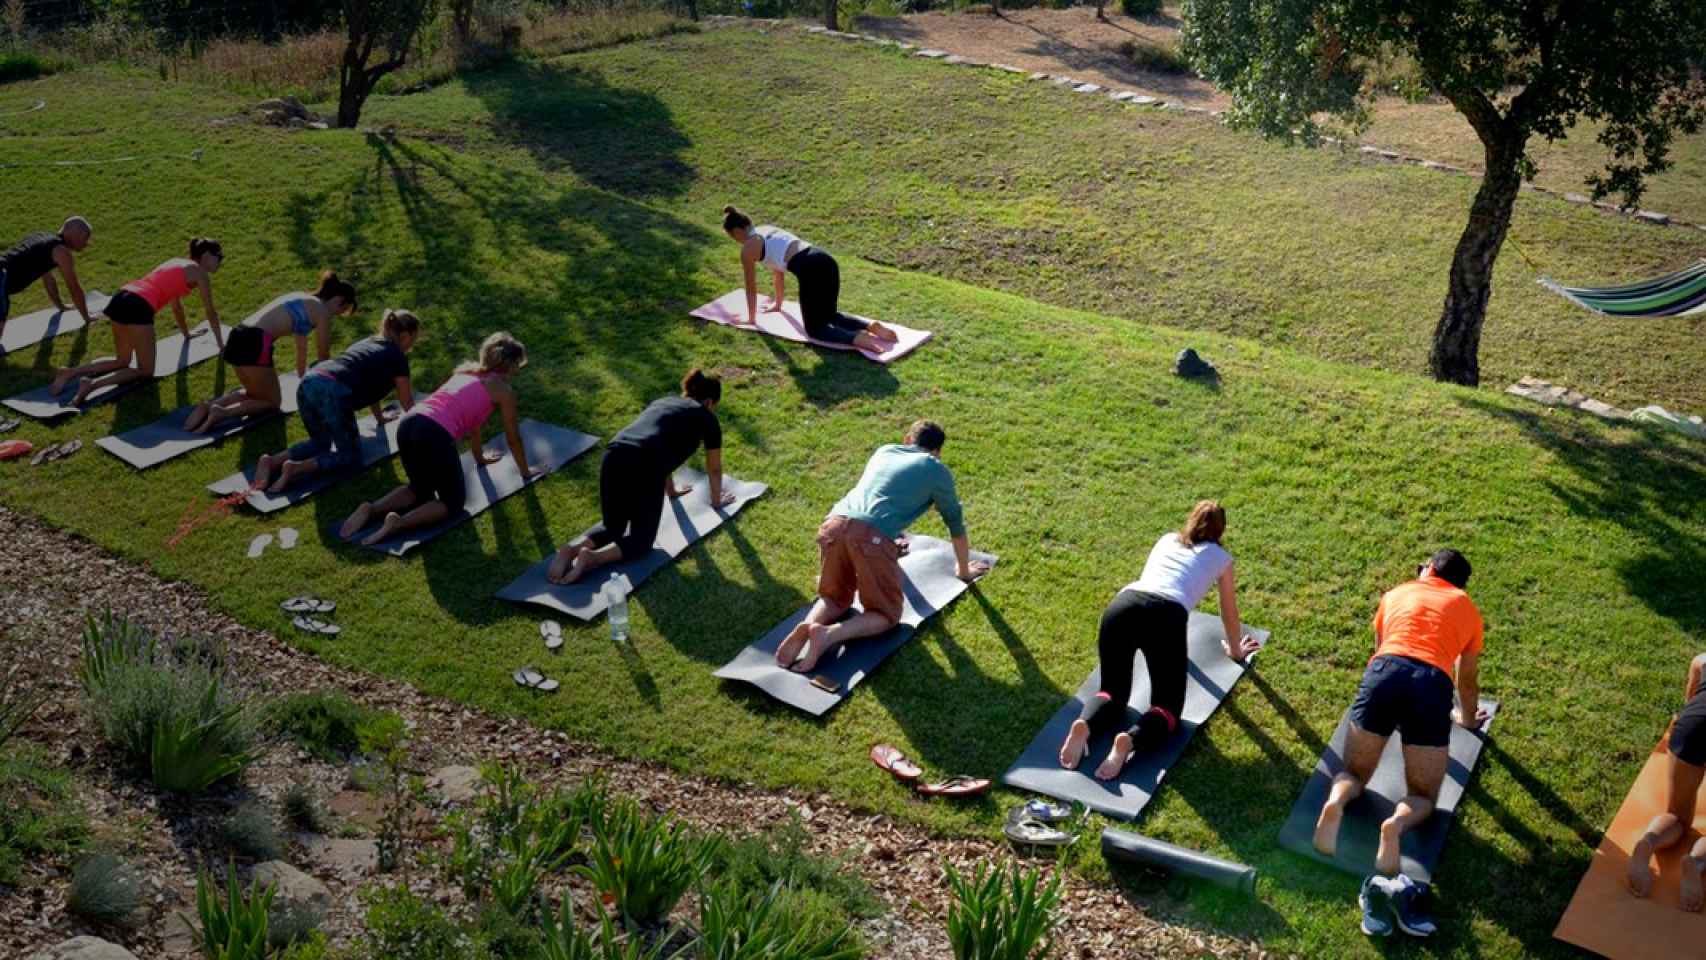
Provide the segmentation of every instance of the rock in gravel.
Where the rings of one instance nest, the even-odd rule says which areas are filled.
[[[271,914],[276,917],[324,917],[331,905],[331,893],[324,883],[282,861],[269,861],[253,867],[252,880],[263,887],[272,886],[275,890]]]
[[[360,838],[327,837],[315,835],[301,835],[299,839],[305,851],[306,856],[313,866],[346,879],[358,879],[375,873],[378,868],[378,844],[372,840]]]
[[[28,960],[137,960],[134,954],[123,947],[95,937],[86,935],[77,937],[33,954]]]
[[[426,783],[426,787],[442,804],[454,806],[470,802],[478,793],[483,779],[478,769],[470,766],[447,766],[436,771]]]

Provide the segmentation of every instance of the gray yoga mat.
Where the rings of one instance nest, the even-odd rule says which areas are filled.
[[[1344,768],[1342,759],[1348,734],[1349,718],[1348,710],[1337,728],[1330,743],[1280,832],[1280,846],[1360,877],[1373,872],[1380,823],[1389,817],[1406,791],[1400,736],[1390,738],[1374,775],[1363,794],[1346,807],[1334,858],[1327,858],[1314,849],[1313,836],[1318,814],[1328,794],[1332,778]],[[1435,812],[1416,828],[1406,832],[1401,844],[1401,872],[1419,881],[1430,881],[1441,855],[1457,809],[1485,743],[1485,732],[1493,722],[1492,716],[1478,733],[1454,724],[1449,745],[1450,763],[1436,803]],[[1496,715],[1498,702],[1482,698],[1481,707]]]
[[[139,379],[119,386],[102,388],[89,395],[82,407],[70,406],[69,402],[76,389],[75,383],[69,383],[58,397],[51,394],[47,384],[4,401],[4,405],[18,412],[38,419],[49,420],[82,412],[95,404],[112,400],[150,383],[149,379]],[[192,330],[192,337],[187,340],[181,332],[157,341],[154,381],[164,379],[218,355],[220,350],[204,322]]]
[[[1092,774],[1108,753],[1117,730],[1092,737],[1078,769],[1063,769],[1058,758],[1059,750],[1081,709],[1100,689],[1100,667],[1095,668],[1071,700],[1055,713],[1002,778],[1005,784],[1067,801],[1076,801],[1103,815],[1134,821],[1161,786],[1161,781],[1181,756],[1195,731],[1211,717],[1249,667],[1232,661],[1221,648],[1225,633],[1220,618],[1192,611],[1187,632],[1188,657],[1186,697],[1178,731],[1159,749],[1134,756],[1116,780],[1103,782]],[[1137,669],[1127,708],[1133,719],[1149,708],[1151,691],[1146,669]],[[1250,632],[1266,646],[1270,633],[1252,628]]]
[[[0,354],[8,354],[37,344],[65,333],[73,332],[86,326],[82,316],[73,306],[63,311],[50,307],[10,318],[0,334]],[[104,309],[109,299],[108,295],[92,290],[85,290],[86,307],[92,316]]]
[[[666,498],[654,547],[649,554],[630,562],[613,564],[597,569],[578,582],[564,586],[551,583],[545,578],[554,554],[549,554],[496,594],[501,599],[539,606],[589,622],[608,607],[600,590],[616,575],[625,575],[633,588],[715,529],[769,489],[765,484],[743,481],[724,475],[723,490],[736,496],[733,504],[719,509],[711,506],[707,477],[699,471],[686,469],[676,472],[676,484],[692,484],[693,490],[679,498]]]
[[[279,376],[281,391],[281,408],[273,412],[225,421],[203,435],[184,430],[184,425],[195,405],[187,406],[174,411],[154,422],[120,434],[99,438],[96,444],[137,469],[147,469],[256,426],[296,412],[298,377],[292,373]]]
[[[357,420],[360,435],[359,462],[348,470],[334,471],[319,471],[278,494],[251,490],[257,465],[251,464],[240,471],[208,485],[209,492],[223,496],[247,493],[245,504],[260,513],[273,513],[294,505],[335,484],[396,454],[398,450],[396,441],[399,419],[391,419],[381,430],[372,415]]]
[[[952,543],[934,537],[910,535],[910,551],[901,559],[905,605],[900,623],[883,634],[846,644],[823,658],[811,675],[799,673],[777,666],[775,652],[786,635],[809,614],[812,604],[806,605],[714,673],[715,677],[750,683],[777,700],[819,717],[850,696],[854,688],[914,635],[919,625],[957,598],[970,586],[955,575],[956,564]],[[811,677],[820,675],[840,683],[834,694],[811,684]],[[972,558],[994,565],[996,557],[973,551]],[[856,604],[848,616],[862,609]]]
[[[499,436],[486,443],[487,453],[503,455],[498,463],[488,466],[476,464],[472,451],[465,451],[461,457],[467,494],[463,509],[435,526],[417,529],[365,548],[395,556],[399,556],[459,525],[501,500],[546,477],[567,463],[598,445],[599,438],[565,428],[526,419],[518,424],[530,467],[544,467],[545,472],[525,481],[508,450],[506,438]],[[381,525],[376,522],[349,539],[357,543]],[[342,521],[338,521],[328,527],[335,538]]]

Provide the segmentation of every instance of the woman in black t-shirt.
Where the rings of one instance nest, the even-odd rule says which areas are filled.
[[[418,339],[420,320],[407,310],[386,310],[377,335],[358,342],[338,356],[315,365],[301,381],[297,393],[299,411],[310,437],[281,454],[262,455],[257,465],[253,488],[281,494],[295,481],[319,471],[347,469],[357,464],[360,435],[354,412],[369,406],[378,425],[388,420],[379,403],[395,389],[402,411],[406,412],[414,405],[407,353]]]
[[[549,567],[548,578],[558,584],[574,583],[591,570],[619,560],[632,561],[652,550],[663,511],[664,496],[678,497],[690,491],[692,486],[676,487],[672,474],[702,445],[705,450],[711,502],[720,507],[732,503],[735,497],[722,491],[721,430],[715,411],[721,399],[721,381],[695,368],[682,379],[682,396],[658,399],[611,441],[601,464],[600,483],[602,522],[589,530],[584,538],[562,546]]]

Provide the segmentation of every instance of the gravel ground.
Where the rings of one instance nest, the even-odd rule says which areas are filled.
[[[371,797],[351,790],[349,766],[316,762],[290,744],[270,744],[239,787],[186,804],[118,771],[78,707],[76,663],[84,614],[114,596],[126,605],[118,611],[165,634],[210,636],[224,642],[237,676],[257,696],[337,687],[362,703],[400,713],[410,728],[409,765],[424,777],[446,765],[519,764],[540,782],[572,784],[596,773],[606,776],[613,791],[708,828],[739,834],[795,810],[818,832],[817,853],[847,858],[890,909],[863,927],[875,958],[948,957],[942,923],[946,901],[941,862],[964,866],[1010,856],[1004,843],[933,837],[921,829],[847,808],[821,796],[764,790],[627,761],[554,732],[423,694],[408,685],[327,665],[293,648],[269,632],[253,630],[214,610],[204,595],[186,584],[167,582],[92,545],[0,507],[0,610],[8,611],[0,635],[6,665],[19,664],[23,681],[54,693],[21,736],[76,773],[79,795],[102,840],[142,868],[150,898],[144,917],[127,930],[93,930],[65,910],[70,863],[31,863],[19,888],[0,888],[0,956],[27,956],[31,951],[86,932],[107,937],[146,958],[190,955],[191,945],[178,912],[192,908],[196,864],[227,857],[211,828],[243,797],[275,799],[292,783],[308,782],[348,824],[336,837],[359,846]],[[1068,878],[1063,898],[1064,921],[1055,956],[1084,958],[1268,957],[1258,945],[1170,923],[1118,888]],[[362,867],[315,858],[298,842],[287,858],[327,884],[335,904],[323,927],[334,943],[348,943],[362,929],[355,891],[364,883],[396,881],[396,877],[373,877]],[[402,876],[417,892],[449,906],[461,897],[429,869],[414,868]],[[438,810],[422,815],[414,835],[420,844],[431,844]]]

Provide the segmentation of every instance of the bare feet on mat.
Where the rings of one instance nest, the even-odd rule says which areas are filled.
[[[547,574],[547,580],[554,583],[561,583],[565,582],[564,578],[573,562],[584,548],[584,543],[571,543],[564,546],[557,551],[548,567]]]
[[[1706,871],[1706,861],[1692,856],[1683,857],[1681,863],[1679,907],[1683,910],[1690,912],[1700,912],[1706,899],[1706,883],[1703,883],[1703,871]]]
[[[871,321],[865,330],[876,338],[889,341],[898,341],[898,333],[891,328],[878,321]]]
[[[1639,898],[1644,898],[1650,895],[1653,884],[1653,877],[1651,867],[1651,844],[1648,838],[1644,837],[1639,840],[1631,851],[1627,874],[1627,884],[1632,895]]]
[[[373,508],[371,503],[364,502],[350,515],[340,529],[340,537],[345,540],[349,540],[357,533],[366,528],[371,520]]]
[[[1343,813],[1343,805],[1329,800],[1323,806],[1318,818],[1313,839],[1313,847],[1324,856],[1332,857],[1336,855],[1336,849]]]
[[[567,570],[557,582],[565,585],[574,583],[583,577],[589,568],[587,558],[592,552],[584,549],[575,554]]]
[[[1091,731],[1087,722],[1081,718],[1074,721],[1059,753],[1059,762],[1064,769],[1076,769],[1082,761]]]
[[[779,666],[785,669],[791,669],[809,638],[810,632],[810,624],[802,621],[790,631],[779,646],[776,653],[776,660]]]
[[[199,429],[194,432],[204,433],[214,428],[227,417],[226,411],[222,408],[210,405]]]
[[[804,656],[791,669],[801,673],[808,673],[814,670],[819,661],[831,648],[828,626],[821,624],[808,624],[808,639]]]
[[[277,465],[272,455],[264,454],[258,459],[252,485],[256,489],[266,489],[272,481],[272,474]]]
[[[82,406],[86,400],[92,388],[93,380],[89,378],[83,378],[79,383],[78,387],[70,403],[71,406]]]
[[[1096,778],[1105,781],[1112,780],[1118,777],[1133,753],[1134,747],[1130,734],[1122,732],[1116,736],[1108,755],[1095,771]]]
[[[402,516],[395,512],[391,512],[386,515],[379,529],[374,533],[363,539],[362,545],[374,545],[390,538],[398,532],[402,524]]]
[[[208,425],[207,421],[210,413],[210,404],[204,402],[196,405],[185,420],[184,429],[189,432],[198,433],[202,432]]]
[[[64,369],[55,370],[56,372],[50,384],[49,390],[50,394],[56,397],[63,392],[70,379],[70,374],[68,370]]]
[[[1381,824],[1379,842],[1375,859],[1375,869],[1377,873],[1390,877],[1395,876],[1399,873],[1401,864],[1401,842],[1402,834],[1396,822],[1389,820]]]
[[[285,460],[279,468],[280,472],[278,477],[268,489],[273,493],[280,493],[287,489],[304,471],[303,467],[294,461]]]

